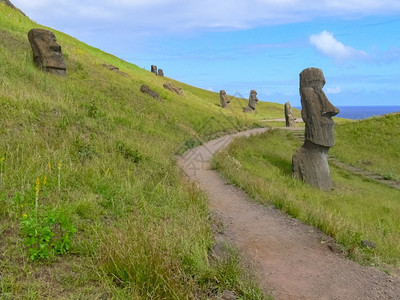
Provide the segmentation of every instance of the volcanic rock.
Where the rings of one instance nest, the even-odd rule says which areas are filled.
[[[66,76],[66,64],[61,50],[61,46],[57,42],[55,35],[51,31],[43,29],[33,29],[28,32],[28,38],[32,48],[33,52],[33,60],[37,67],[42,70],[50,73],[62,76]]]

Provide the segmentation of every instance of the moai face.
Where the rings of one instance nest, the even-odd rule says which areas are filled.
[[[305,139],[317,145],[328,147],[334,146],[334,122],[331,118],[339,113],[339,109],[334,106],[330,103],[322,89],[325,84],[325,79],[321,69],[315,68],[309,68],[304,70],[300,74],[300,91],[302,107],[302,111],[301,112],[303,120],[305,123]]]
[[[220,90],[220,101],[221,105],[223,108],[227,107],[230,102],[226,94],[225,90]]]
[[[254,109],[256,108],[256,105],[258,101],[257,94],[256,90],[251,90],[249,100],[249,106]]]
[[[33,52],[33,59],[37,67],[45,70],[46,71],[60,75],[65,75],[66,67],[63,54],[62,55],[61,46],[57,42],[55,35],[50,31],[42,29],[31,29],[28,34],[28,38],[32,48]]]

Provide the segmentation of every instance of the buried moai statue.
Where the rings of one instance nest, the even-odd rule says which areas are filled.
[[[153,65],[151,65],[151,72],[157,75],[157,66]]]
[[[62,76],[66,76],[66,64],[61,50],[61,46],[57,42],[55,35],[51,31],[43,29],[33,29],[28,32],[28,38],[33,51],[33,60],[37,67],[42,70],[50,73]]]
[[[332,184],[328,162],[328,152],[330,147],[334,146],[334,122],[331,118],[340,112],[338,109],[330,103],[322,89],[325,84],[325,79],[321,69],[315,68],[310,68],[303,70],[300,74],[300,90],[302,109],[301,113],[303,121],[305,122],[305,141],[303,145],[292,157],[292,172],[294,177],[303,181],[310,185],[323,190],[331,190]]]
[[[163,77],[164,75],[164,73],[162,69],[158,69],[158,74],[157,72],[158,76]]]
[[[285,118],[286,123],[286,127],[295,127],[296,125],[295,121],[297,120],[293,117],[292,108],[289,102],[286,102],[284,106]]]
[[[247,107],[244,110],[244,112],[248,113],[252,113],[256,109],[256,105],[258,101],[257,94],[256,90],[251,90],[249,98],[249,102]]]
[[[222,108],[229,108],[229,105],[230,101],[227,95],[226,94],[225,90],[220,90],[220,101]]]

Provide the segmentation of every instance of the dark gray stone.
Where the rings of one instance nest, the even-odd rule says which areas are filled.
[[[325,79],[321,69],[313,68],[309,68],[304,70],[300,74],[300,91],[302,107],[302,118],[305,123],[305,141],[303,145],[292,157],[292,172],[294,177],[303,181],[310,185],[323,190],[328,190],[332,188],[332,184],[328,162],[328,152],[330,147],[334,146],[334,122],[331,117],[335,115],[340,111],[330,103],[322,89],[325,84]]]
[[[154,98],[158,100],[161,100],[159,95],[160,94],[150,89],[151,88],[147,85],[143,84],[140,89],[141,92],[149,95]]]
[[[118,67],[111,65],[103,64],[101,65],[111,71],[115,72],[123,76],[130,76],[127,73],[120,71]]]
[[[157,75],[157,66],[153,65],[151,65],[151,72]]]
[[[375,249],[376,249],[376,244],[373,242],[366,240],[362,240],[361,242],[361,246],[366,248]]]
[[[28,38],[32,48],[33,52],[33,60],[37,67],[42,70],[50,73],[62,76],[66,76],[66,64],[61,50],[61,46],[57,42],[55,35],[51,31],[43,29],[33,29],[28,32]]]
[[[258,101],[257,94],[256,90],[251,90],[249,98],[249,102],[247,107],[244,110],[244,112],[248,113],[252,113],[256,109],[256,105]]]
[[[295,121],[296,121],[292,113],[292,108],[289,102],[286,102],[284,106],[285,115],[286,127],[295,127],[296,125]]]
[[[164,77],[164,73],[162,69],[158,69],[158,76],[163,77]]]
[[[183,92],[182,88],[178,87],[177,87],[170,82],[167,82],[163,84],[163,86],[164,88],[169,90],[181,96],[185,95],[183,93]]]
[[[230,101],[227,95],[226,94],[225,90],[220,90],[220,102],[222,107],[225,108],[229,108],[229,105]]]

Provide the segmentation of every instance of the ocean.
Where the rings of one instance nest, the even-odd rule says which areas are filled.
[[[377,116],[387,114],[389,113],[400,112],[400,106],[338,106],[340,113],[335,117],[338,117],[357,120],[358,119],[363,119],[368,118],[373,116]],[[297,108],[301,110],[301,107],[295,107]]]
[[[400,112],[400,106],[338,106],[340,113],[336,116],[338,117],[350,119],[364,119],[369,117],[382,115],[390,113],[399,112]]]

